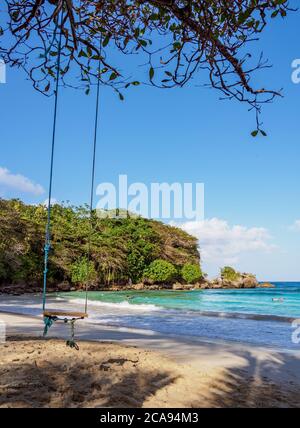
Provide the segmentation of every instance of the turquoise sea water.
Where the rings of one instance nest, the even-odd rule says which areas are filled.
[[[298,336],[298,343],[292,340],[292,335],[297,327],[293,321],[297,320],[300,328],[300,283],[285,283],[275,283],[276,288],[272,289],[177,291],[89,292],[89,318],[83,322],[97,324],[148,330],[167,335],[175,335],[187,338],[200,338],[210,340],[222,340],[247,343],[284,350],[300,351],[300,329]],[[8,296],[4,297],[0,296],[0,310],[37,315],[41,316],[41,296],[28,295],[14,298]],[[59,293],[55,296],[51,295],[48,300],[48,308],[71,310],[83,310],[85,294],[81,292]],[[282,299],[276,302],[272,299]]]
[[[292,318],[300,318],[300,283],[274,283],[276,288],[267,288],[227,290],[218,290],[168,291],[135,291],[113,292],[89,292],[89,300],[92,302],[103,302],[117,304],[127,302],[131,305],[154,305],[158,308],[171,309],[176,309],[185,311],[222,313],[230,315],[239,314],[246,314],[261,315],[266,317],[273,316]],[[83,294],[80,292],[68,293],[65,297],[81,298]],[[272,299],[283,299],[283,301],[275,301]]]
[[[94,292],[89,292],[89,321],[102,324],[151,330],[165,334],[212,339],[235,341],[288,350],[300,350],[300,343],[294,343],[291,338],[296,326],[291,323],[298,318],[300,326],[300,283],[283,283],[275,283],[275,289],[214,290],[176,291]],[[82,304],[83,294],[77,292],[59,296],[70,299],[73,304]],[[277,301],[272,299],[282,299]]]

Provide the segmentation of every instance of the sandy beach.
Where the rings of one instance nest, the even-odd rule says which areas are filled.
[[[170,407],[298,407],[300,400],[300,353],[282,353],[274,350],[228,342],[213,342],[166,336],[150,331],[105,327],[97,325],[77,324],[77,339],[80,347],[79,351],[68,349],[64,340],[68,335],[67,326],[58,324],[52,328],[47,340],[41,339],[42,322],[40,318],[1,313],[0,318],[6,325],[7,341],[0,345],[1,352],[0,375],[0,407]]]

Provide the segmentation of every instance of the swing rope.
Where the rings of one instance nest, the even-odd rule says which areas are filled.
[[[52,193],[53,175],[54,157],[56,137],[57,117],[58,100],[59,92],[59,80],[60,74],[61,54],[62,36],[63,14],[63,9],[61,10],[60,27],[61,29],[59,35],[56,76],[55,98],[54,105],[54,111],[52,133],[51,155],[50,164],[49,192],[48,195],[47,220],[45,240],[44,253],[44,266],[43,289],[43,311],[45,311],[46,305],[47,278],[48,268],[49,254],[51,247],[51,203]],[[58,20],[57,20],[55,34],[59,25]]]
[[[85,313],[87,313],[88,298],[90,266],[91,256],[91,244],[93,228],[93,216],[94,194],[95,172],[96,159],[96,155],[98,136],[99,113],[100,105],[100,87],[101,65],[101,58],[102,38],[102,34],[101,32],[100,41],[100,55],[98,67],[97,85],[96,98],[96,104],[94,124],[94,129],[93,152],[92,161],[91,184],[90,194],[89,217],[89,222],[90,220],[89,229],[88,243],[87,258],[88,263],[87,266],[87,280],[85,290]]]
[[[58,46],[57,65],[54,109],[52,138],[51,151],[49,188],[47,214],[47,220],[44,251],[44,268],[43,291],[43,298],[44,326],[44,338],[55,321],[59,321],[70,322],[71,334],[70,339],[66,341],[66,345],[79,351],[79,347],[75,341],[75,322],[80,319],[83,319],[83,316],[77,317],[72,317],[72,319],[64,318],[60,318],[56,315],[45,315],[46,304],[47,278],[49,258],[49,253],[51,249],[51,204],[53,177],[54,155],[56,138],[57,116],[59,92],[59,85],[61,58],[62,42],[63,9],[62,7],[60,23],[60,30]],[[96,152],[97,147],[100,97],[101,56],[102,38],[102,33],[100,39],[100,56],[99,60],[97,84],[96,101],[94,128],[94,134],[92,158],[91,187],[90,191],[89,218],[90,223],[89,228],[87,256],[88,261],[87,276],[87,280],[85,290],[85,311],[84,315],[87,315],[89,283],[89,268],[91,257],[91,244],[93,225],[94,186],[95,182]],[[54,33],[55,39],[59,24],[57,19],[56,27]]]

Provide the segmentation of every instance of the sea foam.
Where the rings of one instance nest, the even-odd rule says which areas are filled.
[[[151,304],[135,304],[125,301],[117,303],[106,302],[91,300],[88,301],[90,307],[102,307],[116,309],[122,309],[131,311],[144,312],[150,312],[163,310],[164,308]],[[76,298],[74,299],[72,298],[68,301],[73,304],[82,305],[84,299]]]

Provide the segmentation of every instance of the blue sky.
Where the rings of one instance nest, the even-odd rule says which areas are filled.
[[[253,139],[250,134],[254,127],[254,117],[245,106],[233,101],[219,101],[219,94],[211,90],[193,86],[166,91],[143,86],[136,87],[127,92],[125,102],[120,102],[115,94],[102,88],[99,142],[97,156],[96,182],[116,182],[119,174],[127,174],[130,182],[194,182],[203,182],[205,186],[205,222],[181,225],[199,238],[203,260],[203,268],[211,275],[216,275],[220,266],[229,263],[241,270],[256,273],[262,280],[300,280],[299,256],[300,242],[300,226],[296,221],[300,219],[299,161],[300,157],[299,132],[300,86],[291,82],[291,62],[300,56],[298,26],[299,12],[284,21],[275,20],[255,48],[257,55],[262,49],[273,65],[272,69],[264,71],[261,77],[269,87],[278,88],[283,87],[285,97],[264,108],[263,119],[268,138]],[[7,70],[7,84],[0,84],[1,110],[1,124],[0,191],[3,198],[18,197],[29,203],[43,202],[47,196],[53,98],[47,98],[35,92],[21,71]],[[93,131],[94,95],[86,96],[82,92],[64,89],[60,98],[53,196],[58,200],[70,200],[74,204],[88,201],[90,158]],[[28,179],[27,184],[19,186],[15,174],[20,174]],[[31,181],[42,187],[32,186]]]

